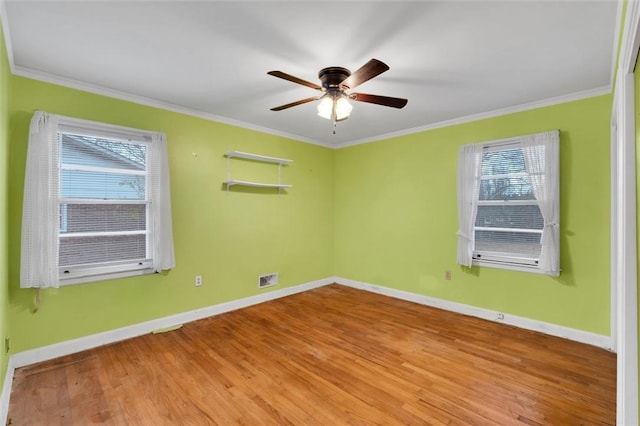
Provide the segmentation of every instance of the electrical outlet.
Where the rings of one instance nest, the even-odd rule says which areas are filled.
[[[444,279],[446,280],[450,280],[452,279],[452,275],[450,270],[445,270],[444,275]]]
[[[278,273],[274,273],[270,274],[267,274],[259,276],[258,284],[259,288],[269,287],[270,286],[277,285],[278,283]]]
[[[201,286],[202,284],[202,277],[201,275],[197,275],[196,277],[195,275],[195,286]]]

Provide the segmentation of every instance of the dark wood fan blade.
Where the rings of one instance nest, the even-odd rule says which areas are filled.
[[[386,64],[376,59],[372,59],[353,73],[346,79],[340,83],[340,87],[345,90],[353,89],[363,83],[390,69]]]
[[[406,99],[391,97],[375,95],[360,93],[352,93],[349,97],[355,101],[371,103],[390,107],[399,108],[403,108],[407,104],[408,100]]]
[[[287,104],[272,108],[270,109],[273,111],[279,111],[296,106],[306,103],[311,102],[320,98],[321,97],[312,97],[300,100]]]
[[[322,87],[318,85],[288,74],[280,71],[269,71],[267,74],[289,81],[302,85],[318,90],[322,90]]]

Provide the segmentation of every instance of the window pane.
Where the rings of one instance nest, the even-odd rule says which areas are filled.
[[[475,228],[493,228],[514,229],[515,232],[475,230],[475,243],[474,252],[492,252],[508,257],[538,259],[541,251],[540,239],[541,233],[516,232],[516,229],[542,230],[544,222],[538,205],[519,205],[508,202],[526,200],[536,202],[526,170],[524,159],[524,154],[521,148],[502,149],[483,152],[479,201],[505,201],[500,205],[479,205],[475,224]]]
[[[541,250],[541,243],[540,245],[541,234],[536,233],[500,232],[492,231],[475,231],[475,251],[486,251],[502,253],[511,257],[523,257],[535,259],[539,258]]]
[[[146,169],[147,157],[147,148],[145,144],[129,143],[122,141],[98,138],[79,135],[68,133],[61,133],[62,146],[61,161],[62,164],[93,166],[109,168],[143,171]]]
[[[69,238],[61,238],[59,248],[59,266],[63,267],[67,266],[130,260],[135,261],[145,259],[146,255],[146,235],[127,235],[123,236],[107,236],[91,237]]]
[[[475,227],[482,227],[507,228],[532,229],[543,230],[544,221],[538,205],[502,205],[500,206],[478,206]]]
[[[481,200],[535,200],[535,197],[531,188],[528,177],[510,177],[491,179],[481,179],[479,198]]]
[[[128,204],[106,205],[94,204],[64,204],[60,206],[60,229],[62,234],[66,233],[81,232],[110,232],[146,230],[146,205],[136,204],[134,205]]]
[[[524,161],[524,155],[521,148],[514,148],[505,150],[483,152],[481,171],[481,182],[479,200],[535,200],[530,184],[529,179],[526,175],[526,169]]]
[[[526,172],[523,152],[521,148],[510,149],[495,151],[488,151],[483,153],[481,175],[485,176],[511,174]]]
[[[61,168],[60,179],[61,197],[97,200],[146,200],[147,145],[140,143],[86,136],[70,133],[60,133],[61,149]],[[147,231],[147,204],[78,204],[70,203],[60,205],[60,230],[61,236],[79,232],[97,233],[106,232]],[[59,266],[94,264],[103,264],[111,262],[144,259],[147,253],[146,246],[147,238],[146,234],[130,235],[71,237],[60,238]]]
[[[61,170],[61,193],[63,198],[111,199],[128,199],[145,200],[145,176],[114,173],[90,171]]]

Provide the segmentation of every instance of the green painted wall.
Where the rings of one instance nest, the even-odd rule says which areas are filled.
[[[479,121],[358,146],[334,150],[15,76],[11,77],[8,214],[9,232],[9,322],[13,351],[17,352],[260,293],[256,286],[257,274],[280,272],[280,288],[336,275],[606,335],[609,331],[609,125],[611,96],[603,96]],[[36,108],[58,114],[165,132],[169,145],[177,267],[167,275],[155,275],[93,283],[43,291],[40,312],[32,314],[33,291],[18,288],[21,211],[28,124]],[[559,278],[485,268],[462,269],[455,264],[457,219],[455,186],[458,145],[538,132],[557,128],[561,129],[562,253],[563,272]],[[284,181],[295,186],[283,196],[267,190],[225,192],[222,182],[226,176],[226,160],[222,154],[229,148],[294,159],[294,163],[283,171]],[[232,162],[233,175],[245,178],[274,178],[275,167],[236,160]],[[204,285],[197,289],[192,283],[196,274],[203,275]],[[444,270],[453,270],[453,280],[444,281]]]
[[[612,97],[608,95],[502,116],[338,150],[335,157],[335,275],[502,312],[605,335],[610,334],[609,243],[610,210],[609,143],[609,123]],[[456,170],[458,147],[463,144],[493,140],[544,131],[561,129],[561,276],[556,278],[527,273],[475,267],[467,271],[456,264],[457,223]],[[444,281],[445,270],[452,270],[452,281]]]
[[[8,323],[8,309],[9,305],[8,288],[8,225],[7,220],[8,198],[7,192],[8,182],[8,164],[9,138],[9,107],[10,85],[10,70],[4,37],[1,23],[0,26],[0,387],[4,380],[8,359],[4,347],[4,342],[9,330]]]
[[[10,108],[10,187],[9,192],[10,314],[12,350],[17,352],[173,314],[328,277],[333,275],[333,150],[201,119],[19,77],[13,75]],[[167,136],[170,161],[176,268],[167,275],[153,275],[72,286],[43,291],[40,311],[35,314],[31,313],[34,294],[32,290],[19,289],[19,264],[22,197],[29,120],[36,109],[57,114],[164,132]],[[227,193],[222,184],[226,177],[225,151],[233,149],[293,159],[295,163],[283,169],[283,181],[294,185],[286,194],[278,195],[276,190],[232,191]],[[233,160],[232,171],[242,173],[242,178],[276,176],[277,166]],[[279,272],[280,286],[257,290],[258,274]],[[203,275],[203,285],[197,289],[194,285],[194,275]]]

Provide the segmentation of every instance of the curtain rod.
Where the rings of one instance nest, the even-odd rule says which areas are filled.
[[[40,112],[58,117],[60,125],[66,127],[74,127],[80,129],[93,130],[98,129],[103,130],[107,133],[127,135],[130,136],[135,135],[143,138],[150,137],[155,134],[160,134],[161,132],[129,127],[108,123],[60,115],[39,110],[35,110],[34,112]]]
[[[506,146],[511,145],[515,145],[519,143],[521,139],[526,137],[549,133],[555,133],[559,135],[560,131],[559,129],[525,135],[524,135],[491,141],[479,142],[483,145],[483,149],[487,149],[495,147]]]

